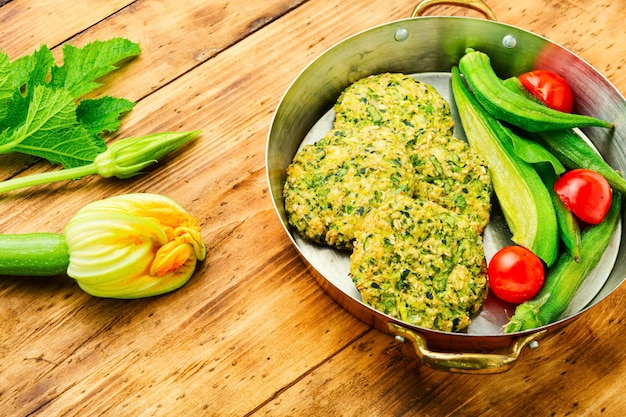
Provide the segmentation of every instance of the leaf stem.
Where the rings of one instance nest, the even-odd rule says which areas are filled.
[[[0,182],[0,194],[23,188],[55,182],[69,180],[78,179],[88,175],[97,174],[97,168],[93,163],[84,166],[53,171],[19,177]]]

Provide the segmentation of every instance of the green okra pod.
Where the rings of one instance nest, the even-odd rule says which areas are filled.
[[[558,247],[558,229],[556,217],[548,190],[532,165],[523,160],[515,153],[509,136],[511,132],[483,109],[464,83],[457,68],[452,68],[452,89],[463,127],[468,141],[474,150],[483,157],[489,168],[494,190],[513,236],[512,241],[529,249],[549,266],[556,260]]]
[[[565,247],[576,262],[579,262],[581,246],[581,230],[578,221],[574,215],[565,205],[555,191],[554,187],[557,177],[553,169],[543,164],[535,168],[544,182],[550,194],[556,214],[559,233],[559,236]]]
[[[582,168],[594,170],[606,178],[612,188],[622,193],[626,193],[626,180],[619,172],[612,168],[592,146],[580,135],[574,129],[562,129],[558,130],[551,130],[535,133],[531,138],[538,142],[561,162],[566,167],[570,169]],[[517,77],[511,77],[504,80],[503,83],[509,90],[517,94],[533,99],[534,96],[526,90]]]
[[[600,174],[608,181],[612,188],[622,193],[626,193],[626,179],[617,171],[610,166],[594,148],[572,129],[560,130],[540,132],[535,135],[537,141],[541,144],[554,155],[569,169],[582,168],[594,170]]]
[[[563,252],[553,267],[548,270],[545,280],[544,285],[536,297],[529,301],[518,305],[508,324],[503,328],[506,333],[517,332],[537,328],[551,323],[559,319],[588,275],[599,262],[609,244],[613,232],[620,217],[621,203],[621,196],[620,192],[614,192],[611,207],[605,218],[600,224],[590,226],[582,232],[580,261],[576,262],[568,252]]]
[[[566,113],[551,109],[529,98],[511,91],[496,74],[491,65],[489,57],[484,53],[468,48],[465,54],[459,61],[459,69],[466,79],[473,93],[484,108],[496,119],[506,122],[530,132],[590,126],[595,126],[609,128],[613,127],[612,123],[594,117],[578,114]]]

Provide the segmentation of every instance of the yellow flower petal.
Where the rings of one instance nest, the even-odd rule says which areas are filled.
[[[205,259],[206,251],[198,221],[184,210],[180,205],[169,198],[158,194],[137,193],[118,196],[94,202],[83,207],[67,224],[65,234],[70,256],[68,275],[76,279],[82,289],[95,296],[114,298],[138,298],[162,294],[178,288],[187,282],[195,270],[196,263]]]

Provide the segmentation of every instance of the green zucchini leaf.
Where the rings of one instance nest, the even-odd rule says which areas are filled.
[[[67,44],[63,44],[63,65],[53,67],[51,74],[51,85],[56,88],[62,88],[70,92],[74,98],[80,97],[97,88],[101,85],[96,80],[118,68],[117,64],[124,60],[135,56],[140,53],[139,45],[123,38],[114,38],[107,41],[94,41],[80,48]]]
[[[53,164],[61,164],[65,168],[71,168],[91,164],[97,155],[107,148],[102,139],[90,134],[83,126],[76,124],[69,127],[57,130],[54,139],[50,136],[36,132],[14,147],[13,151],[22,153],[46,159]]]
[[[120,63],[139,54],[139,45],[123,38],[115,38],[105,41],[94,41],[81,48],[63,44],[63,65],[57,65],[53,54],[45,44],[29,55],[23,56],[12,62],[6,54],[0,52],[0,153],[19,152],[43,158],[54,164],[62,164],[66,169],[91,163],[98,154],[106,150],[106,144],[101,137],[105,132],[113,133],[119,129],[121,116],[134,108],[134,103],[122,98],[106,97],[81,100],[81,97],[100,86],[97,80],[116,69]]]
[[[124,114],[132,110],[135,105],[135,103],[125,99],[107,96],[96,99],[85,99],[80,102],[76,111],[77,120],[93,135],[100,135],[106,132],[113,132],[117,131],[120,125],[120,117]]]
[[[75,108],[74,99],[64,90],[57,90],[42,86],[38,86],[33,89],[31,102],[24,100],[16,100],[20,111],[25,110],[23,117],[19,117],[18,112],[13,111],[11,121],[17,122],[0,133],[0,153],[12,152],[12,148],[16,146],[29,137],[34,135],[38,139],[42,135],[49,136],[53,139],[55,134],[60,130],[65,129],[76,124]]]

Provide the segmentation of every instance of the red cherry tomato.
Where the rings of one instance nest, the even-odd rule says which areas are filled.
[[[540,290],[544,284],[545,273],[542,261],[536,255],[526,248],[519,246],[508,246],[499,250],[492,258],[488,266],[488,274],[489,286],[492,292],[500,299],[513,304],[520,304],[533,298]]]
[[[584,222],[591,224],[598,224],[603,220],[611,205],[612,199],[612,190],[606,179],[600,174],[592,170],[586,169],[575,169],[570,171],[565,172],[554,184],[554,190],[567,208],[577,217]]]
[[[573,101],[573,96],[572,91],[567,81],[557,74],[553,72],[544,70],[535,70],[523,74],[518,77],[523,86],[532,94],[547,106],[553,109],[568,113],[572,113]]]

